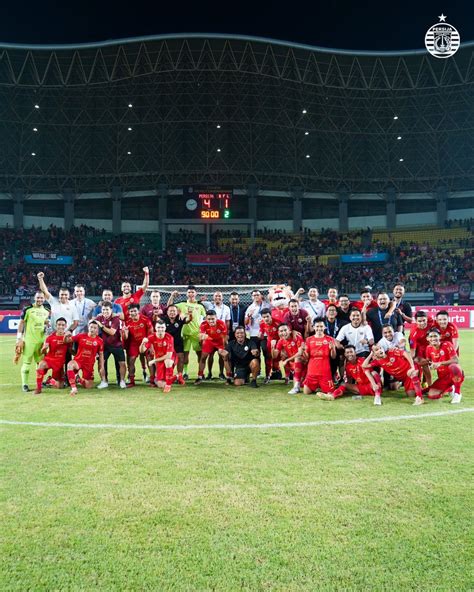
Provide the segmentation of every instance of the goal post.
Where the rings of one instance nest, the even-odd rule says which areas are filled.
[[[275,284],[252,285],[241,284],[231,285],[227,284],[223,285],[200,284],[195,286],[197,293],[197,301],[205,300],[212,301],[213,294],[218,291],[222,292],[224,303],[228,305],[230,294],[234,292],[238,293],[241,305],[249,306],[252,301],[251,293],[255,290],[259,290],[266,297],[270,288]],[[186,301],[186,292],[188,288],[188,284],[182,285],[150,285],[147,290],[141,301],[142,305],[150,302],[150,295],[152,291],[159,291],[161,296],[161,302],[165,305],[172,292],[178,291],[178,295],[175,299],[176,303]],[[140,287],[136,285],[136,290]]]

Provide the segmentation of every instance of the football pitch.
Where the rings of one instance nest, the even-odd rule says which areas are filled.
[[[353,400],[350,396],[328,403],[306,395],[290,396],[282,383],[251,389],[229,387],[217,380],[197,386],[174,387],[169,395],[145,386],[120,391],[115,384],[105,391],[79,389],[78,397],[69,397],[69,390],[45,390],[41,396],[21,392],[19,368],[12,364],[14,336],[0,336],[0,417],[2,466],[1,493],[1,564],[0,587],[1,591],[100,590],[282,590],[473,590],[472,483],[474,396],[474,331],[461,333],[461,363],[466,374],[461,405],[449,405],[449,397],[416,408],[402,393],[383,393],[383,407],[374,407],[371,399]],[[34,371],[30,377],[30,387],[34,387]]]

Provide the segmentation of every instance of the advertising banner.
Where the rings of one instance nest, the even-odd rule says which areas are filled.
[[[389,254],[385,252],[380,253],[366,253],[345,255],[341,255],[340,258],[341,263],[356,263],[379,262],[385,262],[389,260]]]
[[[72,256],[67,256],[59,255],[56,253],[36,252],[32,252],[31,255],[25,255],[24,258],[25,262],[30,264],[53,265],[72,265],[74,261]]]

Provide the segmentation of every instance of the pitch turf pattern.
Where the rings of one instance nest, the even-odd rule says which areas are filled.
[[[84,429],[11,425],[0,425],[3,474],[1,481],[2,531],[0,590],[414,590],[472,590],[472,476],[473,414],[469,412],[404,421],[319,425],[287,428],[179,430]],[[373,407],[371,399],[322,402],[306,395],[288,396],[285,385],[236,389],[215,381],[198,386],[174,387],[170,395],[144,387],[129,390],[83,391],[74,399],[65,391],[46,391],[39,397],[20,392],[19,369],[10,364],[14,338],[0,337],[0,419],[24,422],[152,425],[302,423],[452,411],[448,398],[415,408],[397,392],[384,396],[382,408]],[[461,337],[462,361],[466,374],[473,375],[474,332],[464,331]],[[474,407],[474,380],[470,377],[464,384],[462,408]]]

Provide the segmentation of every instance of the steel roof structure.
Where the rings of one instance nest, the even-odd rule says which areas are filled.
[[[209,34],[180,34],[70,46],[32,46],[0,44],[0,191],[108,191],[117,185],[126,191],[149,189],[164,184],[170,187],[198,184],[244,187],[252,183],[263,189],[286,190],[297,186],[306,191],[336,192],[343,186],[350,193],[382,191],[389,186],[400,192],[431,192],[441,185],[452,191],[474,188],[474,42],[463,44],[455,55],[442,61],[422,50],[398,52],[356,52],[319,48],[260,38]]]

